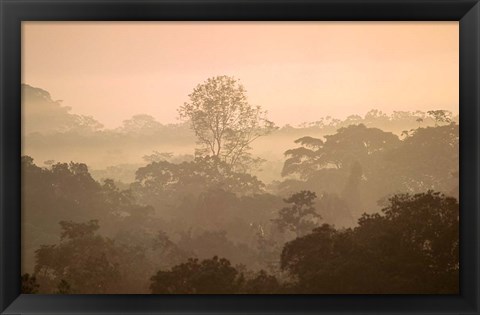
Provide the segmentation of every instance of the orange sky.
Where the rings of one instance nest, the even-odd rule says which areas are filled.
[[[296,124],[329,115],[340,118],[353,113],[363,114],[370,109],[377,108],[389,113],[393,110],[413,110],[448,109],[458,114],[459,75],[459,54],[458,22],[23,22],[23,57],[22,82],[48,90],[54,99],[61,99],[74,113],[92,115],[108,127],[115,127],[132,115],[142,113],[151,114],[163,123],[177,122],[177,108],[188,100],[188,95],[197,84],[212,76],[221,75],[232,75],[240,79],[246,88],[250,102],[268,110],[270,118],[279,125],[287,123]]]

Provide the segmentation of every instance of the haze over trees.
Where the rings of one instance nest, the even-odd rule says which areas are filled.
[[[374,109],[363,116],[353,115],[341,120],[330,117],[311,117],[312,121],[299,126],[275,126],[263,109],[248,102],[246,90],[236,78],[217,76],[206,80],[195,88],[179,111],[184,123],[165,125],[146,114],[135,115],[116,129],[106,129],[92,117],[77,115],[43,90],[23,84],[26,128],[24,132],[25,150],[22,159],[22,292],[27,293],[75,294],[79,293],[230,294],[320,293],[358,294],[395,293],[457,294],[458,290],[459,257],[458,248],[459,130],[458,117],[440,109],[427,112],[394,112],[391,116]]]
[[[217,76],[206,80],[203,84],[199,84],[189,96],[190,100],[178,109],[181,118],[188,119],[201,147],[196,151],[200,155],[205,155],[217,158],[232,168],[246,171],[255,161],[249,152],[253,141],[260,137],[271,133],[275,128],[273,123],[267,119],[266,112],[262,110],[260,106],[253,106],[248,103],[245,88],[235,78],[226,76]]]
[[[279,210],[278,218],[273,220],[281,230],[287,229],[295,233],[297,237],[303,236],[314,229],[322,217],[316,212],[314,205],[314,199],[316,199],[316,193],[309,191],[301,191],[292,195],[283,201],[290,205]]]

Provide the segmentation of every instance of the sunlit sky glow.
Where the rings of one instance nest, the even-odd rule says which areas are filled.
[[[177,108],[188,100],[188,95],[197,84],[212,76],[231,75],[241,80],[247,90],[250,103],[261,106],[268,110],[270,118],[279,125],[289,123],[295,125],[305,121],[314,121],[326,115],[342,118],[351,114],[363,114],[370,109],[376,108],[388,113],[394,110],[413,110],[446,109],[458,114],[459,72],[459,22],[23,22],[23,55],[22,82],[49,91],[54,99],[64,100],[64,105],[72,107],[72,113],[91,115],[108,127],[116,127],[134,114],[148,113],[163,123],[177,123]]]

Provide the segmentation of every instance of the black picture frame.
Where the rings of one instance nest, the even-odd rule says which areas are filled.
[[[0,0],[1,38],[0,63],[0,225],[0,310],[2,314],[95,314],[118,313],[198,314],[202,313],[243,314],[370,313],[463,314],[479,314],[480,289],[479,284],[479,174],[480,44],[480,5],[477,0],[252,0],[122,0],[116,1],[68,0]],[[21,141],[20,101],[21,97],[21,21],[63,21],[83,21],[206,20],[214,21],[227,20],[248,21],[269,20],[313,21],[317,20],[370,21],[459,21],[460,25],[460,244],[460,295],[207,295],[26,295],[20,293],[20,239],[21,173],[20,169]]]

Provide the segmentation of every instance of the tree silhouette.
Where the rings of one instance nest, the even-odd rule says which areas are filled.
[[[435,123],[435,126],[439,126],[438,125],[443,123],[447,124],[452,122],[452,114],[450,111],[444,110],[429,110],[431,111],[427,111],[427,114],[434,119]]]
[[[374,165],[379,154],[387,150],[397,146],[400,142],[397,136],[389,132],[385,132],[377,128],[368,128],[362,124],[339,128],[336,134],[324,136],[325,140],[309,137],[303,137],[294,141],[302,146],[285,152],[287,157],[282,172],[282,176],[297,174],[304,178],[308,178],[316,173],[316,171],[333,167],[337,169],[350,168],[353,163],[358,163],[363,167]]]
[[[118,259],[120,255],[120,251],[116,248],[112,240],[95,234],[99,227],[97,221],[93,220],[85,223],[65,222],[61,222],[62,231],[61,235],[62,239],[61,243],[57,245],[42,245],[36,252],[36,258],[35,273],[42,276],[42,280],[46,285],[45,291],[50,286],[54,285],[55,279],[61,279],[68,283],[68,289],[75,290],[76,293],[102,293],[111,292],[117,284],[119,277]],[[66,284],[61,284],[62,291],[67,288]],[[61,288],[57,286],[57,291]]]
[[[198,143],[202,146],[197,152],[201,155],[209,155],[215,157],[236,169],[245,170],[254,161],[249,153],[251,143],[256,139],[273,131],[275,125],[266,118],[266,112],[262,110],[260,106],[253,106],[248,103],[245,89],[235,78],[227,76],[218,76],[207,79],[203,84],[199,84],[189,96],[190,100],[178,109],[181,118],[188,119],[198,139]]]
[[[246,280],[243,286],[243,292],[249,294],[270,294],[281,293],[282,287],[280,283],[276,277],[272,275],[269,275],[265,270],[260,270],[253,278]]]
[[[238,272],[235,268],[231,266],[229,260],[215,256],[211,259],[207,259],[200,262],[198,259],[190,259],[185,263],[175,266],[170,271],[159,271],[156,275],[151,278],[151,289],[152,293],[161,294],[232,294],[238,291],[240,284],[237,278]]]
[[[449,193],[456,187],[458,187],[459,153],[459,124],[451,124],[434,127],[418,128],[408,135],[401,143],[401,145],[386,152],[384,160],[382,164],[378,164],[376,178],[380,179],[389,177],[389,181],[382,180],[381,183],[384,187],[388,184],[395,184],[396,190],[410,192],[424,192],[430,189]],[[380,167],[383,163],[384,167]]]
[[[211,188],[221,188],[224,190],[241,194],[251,194],[261,192],[265,185],[255,177],[247,173],[235,172],[230,166],[214,157],[197,157],[194,161],[177,164],[165,161],[153,162],[144,167],[139,168],[136,173],[136,181],[132,188],[141,196],[145,196],[146,203],[156,205],[167,200],[190,193],[196,195]]]
[[[297,280],[294,291],[298,293],[354,293],[377,294],[400,293],[421,294],[457,294],[459,287],[458,279],[459,267],[459,241],[458,234],[459,206],[457,200],[435,192],[430,191],[422,194],[401,194],[391,197],[381,214],[364,215],[359,221],[359,225],[353,229],[337,230],[327,224],[315,229],[311,233],[287,243],[282,251],[281,260],[281,268]]]
[[[283,201],[291,206],[282,208],[279,212],[278,218],[273,220],[281,230],[287,229],[295,233],[299,237],[300,237],[311,231],[318,224],[318,220],[321,218],[314,208],[314,200],[316,197],[316,193],[309,191],[301,191],[292,195]]]

